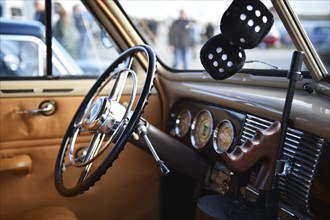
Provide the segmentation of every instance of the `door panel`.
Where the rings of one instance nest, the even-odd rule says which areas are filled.
[[[20,98],[4,98],[0,100],[1,110],[1,142],[6,142],[24,140],[30,140],[50,138],[63,137],[64,134],[74,114],[82,100],[82,97],[31,97],[25,97],[24,99]],[[54,115],[49,116],[45,116],[41,114],[25,114],[17,113],[18,111],[27,110],[37,110],[41,102],[48,100],[53,100],[56,104],[56,109]]]
[[[79,219],[158,219],[160,207],[160,185],[159,172],[151,155],[130,144],[125,145],[125,149],[109,171],[90,190],[79,196],[68,198],[60,196],[55,189],[54,178],[55,161],[64,134],[71,120],[83,97],[82,95],[74,96],[66,96],[60,95],[58,96],[0,98],[0,105],[1,109],[0,116],[1,121],[0,132],[1,137],[0,146],[0,152],[1,162],[18,155],[26,155],[32,159],[32,170],[28,173],[9,173],[1,172],[0,177],[0,203],[1,207],[0,218],[7,219],[26,211],[46,206],[55,205],[66,206],[75,212]],[[159,128],[161,108],[159,98],[155,93],[150,98],[143,117]],[[57,104],[56,112],[50,116],[19,114],[14,111],[36,109],[43,100],[54,100]],[[78,145],[86,147],[91,139],[87,136],[80,139]],[[129,99],[125,95],[124,99]]]

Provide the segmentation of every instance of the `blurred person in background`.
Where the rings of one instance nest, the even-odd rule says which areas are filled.
[[[208,23],[205,30],[205,35],[207,39],[211,38],[214,34],[214,28],[212,24],[210,23]]]
[[[55,24],[54,28],[53,29],[53,34],[54,36],[70,54],[72,57],[76,57],[77,53],[77,44],[81,44],[77,41],[77,31],[75,27],[72,22],[72,19],[71,19],[61,3],[55,1],[54,6],[54,11],[59,17]]]
[[[73,13],[74,23],[79,35],[79,45],[77,48],[77,58],[80,59],[86,59],[88,56],[88,38],[87,27],[89,24],[87,12],[86,10],[83,10],[80,4],[76,4],[73,8]]]
[[[174,61],[172,67],[175,68],[178,66],[180,61],[182,61],[184,70],[188,68],[189,60],[189,50],[194,47],[194,37],[193,22],[187,18],[185,11],[182,8],[179,13],[179,18],[174,21],[171,26],[169,32],[169,44],[174,50]]]
[[[35,11],[36,9],[34,16],[34,20],[38,21],[45,25],[46,21],[45,8],[44,1],[40,0],[35,0],[34,3]]]

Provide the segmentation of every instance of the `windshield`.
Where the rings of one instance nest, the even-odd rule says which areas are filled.
[[[209,38],[220,33],[220,21],[224,12],[232,2],[231,0],[223,1],[135,1],[130,1],[122,0],[120,3],[145,40],[155,49],[160,60],[167,66],[176,70],[199,70],[203,69],[199,56],[200,49]],[[264,69],[288,69],[290,65],[291,57],[294,50],[296,50],[287,32],[272,5],[270,1],[262,1],[274,16],[274,23],[268,34],[260,44],[255,48],[246,50],[246,61],[243,68]],[[324,17],[320,17],[319,10],[327,9],[323,7],[319,8],[319,4],[323,5],[329,1],[313,1],[313,12],[307,17],[305,16],[304,23],[309,26],[310,37],[315,45],[320,45],[316,48],[321,55],[326,60],[327,52],[329,52],[329,21]],[[180,19],[184,18],[186,21],[184,25],[185,30],[179,29],[172,26]],[[297,7],[301,7],[308,1],[294,1]],[[148,6],[148,10],[136,10],[143,6]],[[179,51],[175,47],[182,47],[186,49]],[[302,17],[304,11],[298,11]],[[312,22],[317,18],[319,22]]]

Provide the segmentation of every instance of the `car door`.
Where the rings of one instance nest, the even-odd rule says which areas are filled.
[[[0,219],[12,218],[27,211],[49,206],[63,206],[72,210],[79,219],[155,219],[159,218],[160,203],[159,196],[160,185],[159,172],[152,157],[147,153],[128,143],[123,152],[112,168],[110,173],[103,176],[101,182],[96,183],[97,187],[92,187],[87,193],[71,198],[62,197],[55,189],[54,180],[55,161],[64,135],[76,111],[84,97],[94,83],[98,75],[102,73],[105,64],[110,65],[112,60],[121,52],[115,44],[109,49],[102,47],[99,29],[95,22],[93,29],[89,33],[99,38],[90,38],[89,50],[95,49],[94,45],[106,55],[107,59],[100,60],[94,55],[84,61],[78,60],[84,64],[89,63],[102,63],[101,71],[95,72],[95,65],[87,70],[94,71],[94,76],[85,70],[84,75],[77,72],[72,72],[63,76],[60,68],[53,71],[54,77],[47,79],[44,72],[36,74],[26,70],[25,74],[10,75],[1,73],[0,96],[0,159],[1,163],[0,176]],[[149,99],[149,103],[145,110],[144,117],[160,128],[160,99],[154,90]],[[22,57],[26,61],[35,60],[38,56],[42,57],[41,62],[45,61],[46,48],[44,45],[41,50],[37,50],[38,55]],[[55,58],[59,56],[67,57],[67,52],[61,54],[54,44],[53,68],[57,66]],[[75,143],[83,148],[89,145],[91,136],[87,136]],[[31,2],[21,2],[27,6],[27,12],[32,17],[34,10]],[[121,103],[128,102],[131,94],[124,89]],[[83,7],[78,1],[73,1],[65,8],[70,11],[74,4],[78,4]],[[46,65],[42,65],[40,70],[45,71]]]

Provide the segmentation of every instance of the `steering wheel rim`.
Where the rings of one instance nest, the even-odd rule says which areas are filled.
[[[153,82],[155,78],[156,62],[156,55],[149,45],[139,45],[128,49],[119,55],[119,56],[109,67],[103,74],[99,76],[94,84],[83,100],[73,118],[66,132],[57,156],[55,167],[55,185],[58,192],[64,196],[74,196],[82,193],[86,191],[96,183],[107,170],[111,167],[113,163],[118,157],[134,130],[137,123],[138,123],[146,105],[152,88],[153,88]],[[89,175],[89,167],[86,175],[82,173],[81,174],[84,178],[78,180],[77,184],[73,187],[69,188],[66,187],[63,180],[63,175],[66,165],[64,161],[66,154],[69,150],[69,142],[71,144],[73,137],[73,130],[76,129],[76,122],[82,120],[82,111],[85,119],[85,114],[92,115],[91,111],[92,106],[88,106],[90,104],[93,97],[98,94],[99,90],[105,86],[104,81],[107,85],[111,78],[111,73],[115,72],[120,74],[114,70],[123,62],[128,59],[132,60],[136,55],[136,54],[141,52],[146,55],[148,62],[145,81],[139,98],[131,115],[129,120],[127,121],[110,152],[105,157],[97,168]],[[91,161],[80,166],[85,167],[92,165],[93,159]],[[86,111],[87,106],[90,110]],[[125,120],[124,116],[121,121]],[[75,163],[75,160],[70,162]],[[89,148],[93,148],[90,145]]]

